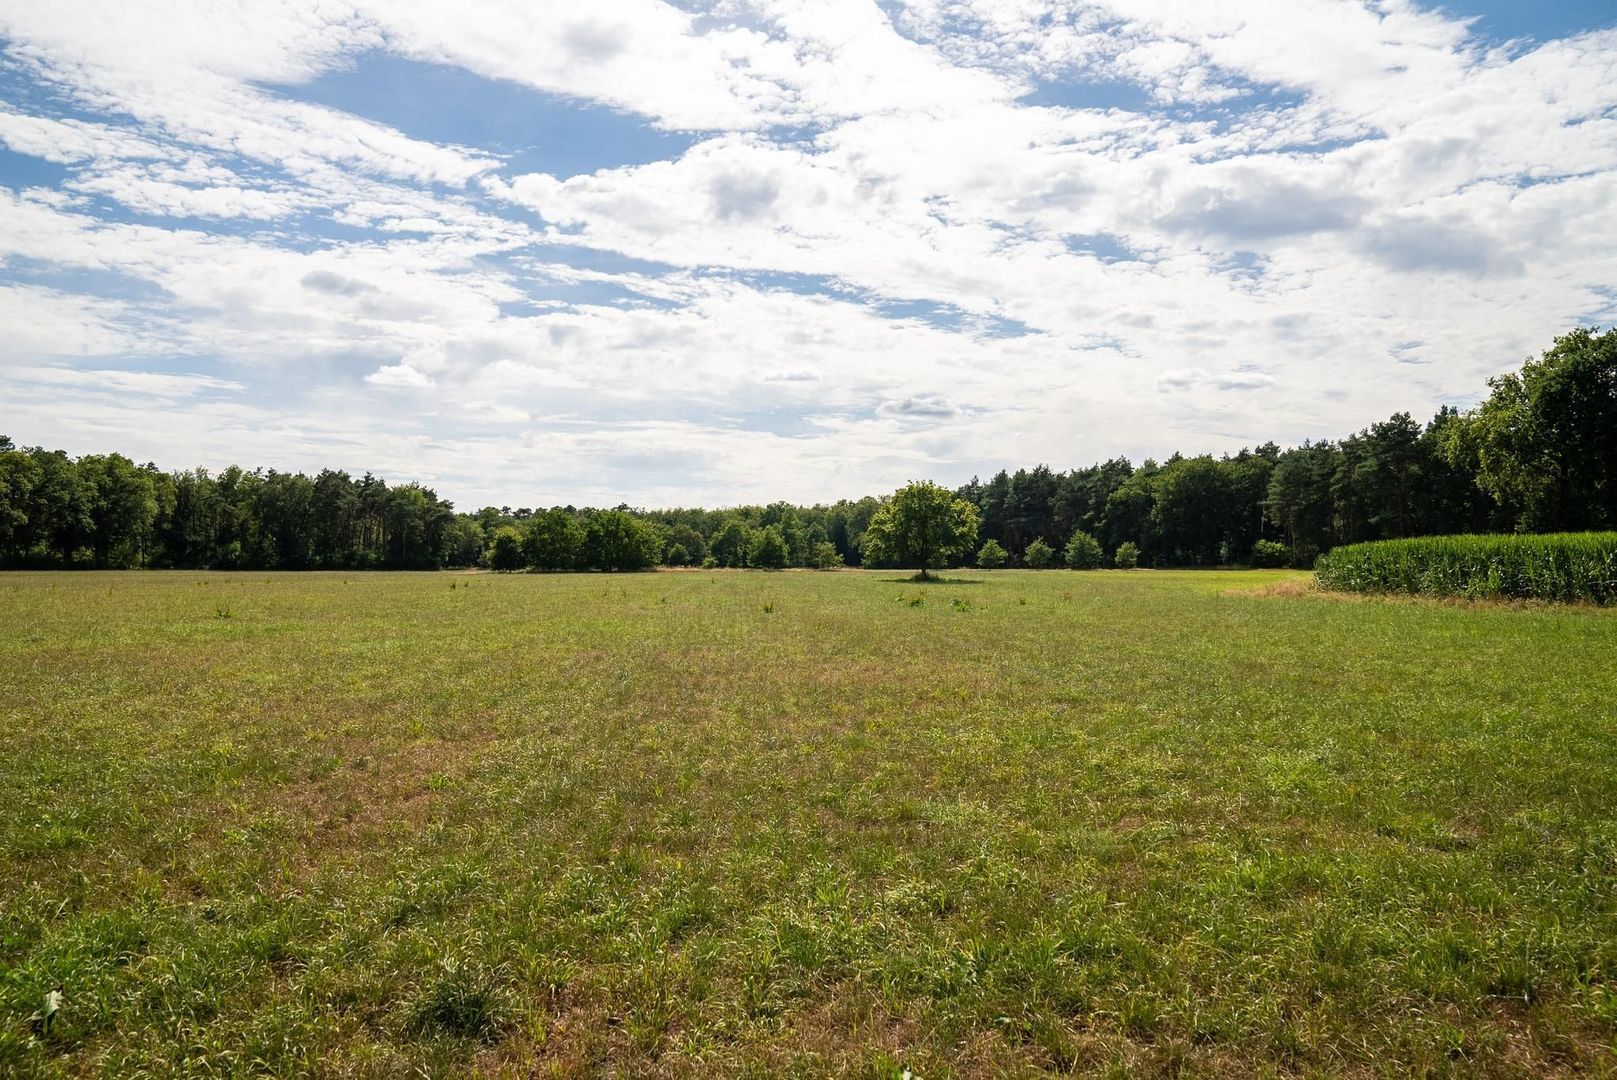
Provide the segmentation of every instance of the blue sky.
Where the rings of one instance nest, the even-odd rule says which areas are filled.
[[[161,0],[124,4],[0,2],[0,424],[0,432],[77,453],[115,449],[168,466],[338,467],[430,482],[461,506],[583,503],[662,505],[861,496],[921,476],[948,483],[1044,460],[1056,467],[1343,435],[1392,413],[1461,405],[1568,327],[1617,320],[1617,11],[1608,2],[1420,4],[1396,0],[1272,0],[1194,6],[1162,0],[773,0],[721,5],[602,0],[586,5],[493,0],[449,7],[410,0],[230,4]]]

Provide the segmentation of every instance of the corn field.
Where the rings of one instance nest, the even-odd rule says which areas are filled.
[[[1455,535],[1360,543],[1334,549],[1319,559],[1316,569],[1320,585],[1331,589],[1361,592],[1404,593],[1475,598],[1499,598],[1617,603],[1617,532],[1598,533]]]

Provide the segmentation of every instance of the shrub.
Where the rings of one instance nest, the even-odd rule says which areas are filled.
[[[980,548],[976,557],[977,565],[984,569],[995,569],[1003,567],[1008,560],[1007,551],[995,540],[989,539]]]
[[[1047,569],[1055,564],[1055,551],[1041,538],[1033,541],[1024,552],[1024,562],[1029,568],[1038,569]]]
[[[489,564],[492,569],[503,572],[521,570],[527,565],[523,550],[523,534],[514,526],[501,526],[494,533],[489,556]]]
[[[1606,603],[1617,601],[1617,533],[1570,533],[1537,535],[1461,535],[1372,542],[1339,547],[1321,556],[1317,563],[1318,581],[1329,589],[1363,592],[1391,592],[1476,598],[1490,597]]]
[[[1114,565],[1120,569],[1134,569],[1138,565],[1140,553],[1138,546],[1132,541],[1124,541],[1116,550],[1114,554]]]
[[[813,545],[811,552],[811,565],[818,569],[834,569],[844,567],[845,561],[835,544],[829,541],[819,541]]]
[[[1291,556],[1290,550],[1285,544],[1271,540],[1260,539],[1254,543],[1250,556],[1251,565],[1256,568],[1274,568],[1287,566]]]
[[[1088,570],[1100,568],[1103,560],[1103,551],[1098,541],[1088,533],[1078,531],[1073,534],[1066,547],[1064,554],[1067,565],[1073,569]]]

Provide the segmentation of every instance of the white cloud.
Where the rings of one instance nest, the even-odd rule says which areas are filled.
[[[716,502],[861,494],[921,474],[952,481],[998,465],[1235,448],[1242,442],[1340,435],[1391,412],[1462,399],[1577,320],[1617,318],[1609,240],[1617,228],[1617,32],[1498,49],[1482,44],[1465,22],[1402,0],[1187,5],[1166,0],[758,0],[703,9],[644,0],[561,6],[494,0],[453,9],[414,0],[234,4],[168,0],[112,5],[0,4],[7,60],[41,83],[41,98],[0,106],[0,143],[67,172],[51,189],[0,190],[0,378],[31,388],[12,433],[82,451],[117,447],[170,464],[342,465],[439,480],[462,502]],[[434,143],[272,90],[341,68],[374,49],[445,64],[699,135],[681,157],[561,179],[542,170],[514,176],[491,147]],[[1095,83],[1130,108],[1032,106],[1024,94]],[[179,401],[157,430],[117,391]]]
[[[432,387],[433,383],[430,378],[409,364],[402,363],[394,365],[388,365],[380,367],[366,376],[364,381],[376,386],[395,388],[419,389]]]

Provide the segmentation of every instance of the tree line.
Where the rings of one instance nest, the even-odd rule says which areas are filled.
[[[1467,532],[1546,532],[1617,528],[1617,333],[1578,329],[1517,372],[1490,379],[1490,396],[1467,413],[1445,407],[1424,425],[1402,412],[1342,439],[1283,449],[1271,442],[1230,455],[1181,456],[1135,465],[1123,458],[1060,473],[1041,465],[970,481],[950,495],[973,509],[974,536],[957,536],[964,561],[1027,566],[1122,561],[1161,566],[1306,565],[1334,546],[1368,540]],[[812,506],[774,504],[728,509],[487,508],[460,514],[430,488],[327,469],[314,476],[263,469],[166,472],[115,453],[70,458],[64,451],[20,446],[0,435],[0,565],[250,569],[417,569],[481,566],[502,570],[635,570],[655,565],[770,568],[897,564],[901,525],[876,497]]]

